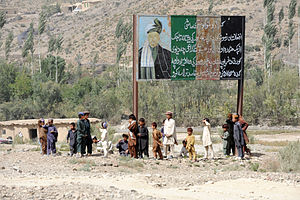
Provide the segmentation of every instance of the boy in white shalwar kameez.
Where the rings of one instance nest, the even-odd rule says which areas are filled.
[[[108,133],[107,128],[108,126],[106,122],[102,122],[100,132],[101,130],[101,139],[97,144],[97,151],[103,151],[104,155],[104,157],[107,157],[108,156],[108,152],[111,151],[112,151],[112,144],[111,146],[112,142],[110,141],[108,141]]]
[[[205,148],[205,152],[204,159],[207,159],[208,157],[208,151],[210,148],[211,154],[211,158],[214,159],[214,153],[212,145],[211,134],[211,127],[210,122],[208,118],[206,118],[202,120],[203,124],[204,124],[202,140],[203,141],[203,145]]]

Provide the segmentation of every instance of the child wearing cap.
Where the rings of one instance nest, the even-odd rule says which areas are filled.
[[[153,151],[154,158],[157,158],[157,154],[159,155],[159,159],[162,160],[163,158],[163,154],[162,156],[161,148],[159,147],[163,146],[162,142],[160,140],[162,137],[162,133],[158,130],[157,129],[157,123],[155,122],[152,123],[152,127],[153,133],[152,131],[153,143],[153,147],[152,151]]]
[[[107,130],[108,126],[107,122],[102,122],[101,125],[101,142],[100,140],[103,149],[104,157],[107,157],[108,156],[108,152],[111,146],[111,141],[108,141],[108,132]]]
[[[223,134],[219,137],[221,137],[223,141],[223,152],[225,156],[229,156],[230,154],[230,148],[228,140],[230,135],[228,130],[229,128],[230,127],[226,124],[223,124],[222,126],[223,130]]]
[[[195,136],[193,134],[193,130],[192,128],[188,128],[187,131],[188,137],[187,135],[186,142],[187,142],[186,147],[189,153],[189,158],[192,162],[192,159],[195,163],[196,161],[196,154],[194,144],[195,146]]]
[[[77,140],[77,131],[75,125],[75,124],[73,121],[70,125],[70,130],[68,131],[67,140],[68,144],[69,142],[70,150],[70,156],[72,156],[77,153],[77,143],[76,138]]]

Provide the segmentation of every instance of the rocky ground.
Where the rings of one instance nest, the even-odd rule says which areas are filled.
[[[152,159],[138,160],[126,158],[121,158],[116,154],[110,155],[108,159],[99,154],[90,157],[76,158],[67,156],[67,151],[55,157],[49,156],[41,156],[36,145],[0,145],[0,199],[205,199],[299,199],[300,193],[300,173],[269,172],[266,166],[275,159],[276,153],[259,144],[252,145],[253,156],[247,158],[242,164],[231,157],[227,158],[223,157],[220,150],[221,144],[213,145],[218,156],[216,160],[201,160],[202,151],[199,152],[200,161],[193,163],[185,159],[177,159],[160,161]]]

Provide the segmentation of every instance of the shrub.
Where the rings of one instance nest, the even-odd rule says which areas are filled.
[[[250,169],[253,171],[258,171],[259,167],[259,163],[251,163],[250,165]]]
[[[281,170],[286,172],[290,172],[295,171],[293,172],[300,171],[300,141],[296,141],[298,142],[293,142],[289,143],[286,147],[279,151],[279,159]]]

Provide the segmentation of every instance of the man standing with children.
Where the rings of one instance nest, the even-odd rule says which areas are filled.
[[[166,115],[166,119],[164,125],[164,135],[165,135],[163,143],[164,147],[164,151],[165,157],[167,157],[169,159],[174,157],[174,145],[177,144],[176,130],[175,121],[172,117],[173,117],[173,113],[170,111],[169,111],[165,113]],[[169,151],[169,156],[168,154]]]

